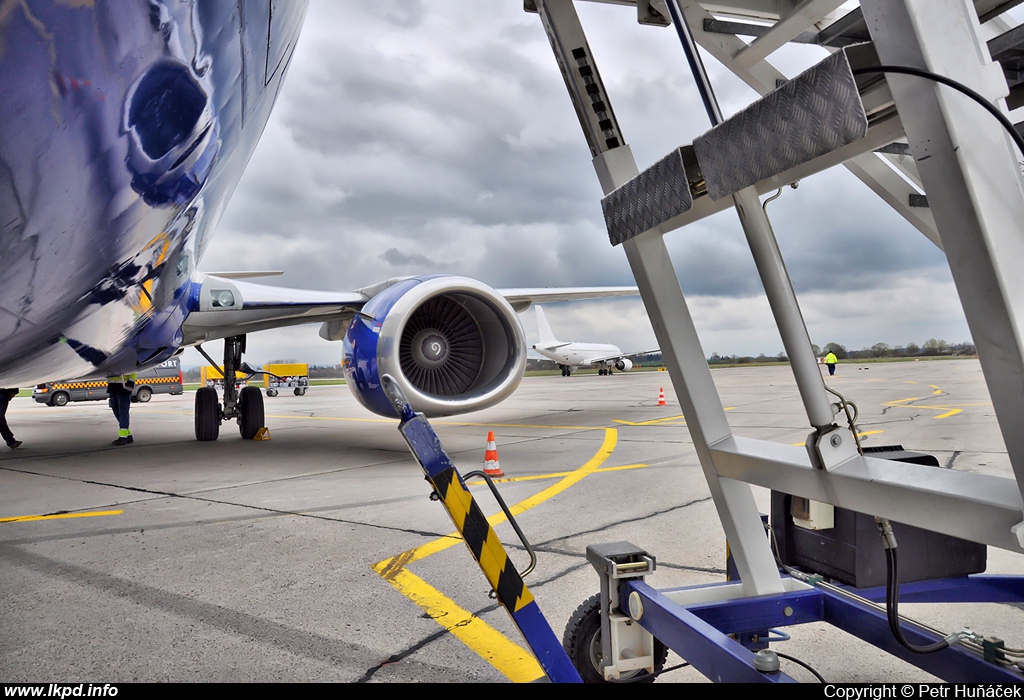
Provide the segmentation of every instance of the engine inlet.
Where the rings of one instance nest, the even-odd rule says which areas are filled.
[[[438,296],[427,301],[413,313],[403,331],[399,349],[399,360],[402,371],[411,383],[423,392],[438,396],[455,396],[467,392],[478,379],[483,365],[482,335],[477,321],[465,306],[449,296]]]

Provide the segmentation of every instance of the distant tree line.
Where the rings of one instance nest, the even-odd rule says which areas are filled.
[[[723,356],[715,352],[708,358],[709,365],[722,364],[758,364],[769,363],[788,362],[788,357],[785,352],[781,352],[773,356],[768,356],[762,353],[757,356],[739,356],[737,355]]]
[[[866,347],[859,350],[848,350],[842,345],[834,342],[826,344],[822,350],[815,345],[811,345],[817,357],[831,352],[835,353],[838,359],[852,359],[949,356],[972,356],[976,354],[975,344],[969,342],[951,343],[941,339],[930,338],[921,345],[911,342],[904,346],[897,346],[893,347],[883,342],[876,343],[870,347]]]
[[[941,356],[972,356],[976,354],[975,344],[969,342],[951,343],[941,339],[932,338],[919,345],[913,342],[895,346],[882,342],[857,350],[849,350],[839,343],[831,342],[822,347],[812,343],[812,349],[816,357],[822,357],[829,352],[834,352],[839,360],[856,359],[924,357]],[[709,365],[724,364],[755,364],[789,362],[785,351],[774,355],[760,354],[756,356],[722,355],[714,351],[708,359]],[[312,365],[308,366],[310,379],[331,379],[344,377],[341,365]],[[664,362],[661,352],[633,356],[634,366],[663,366]],[[527,370],[557,369],[557,363],[548,359],[528,358]],[[200,367],[183,369],[184,382],[196,383],[200,378]],[[297,362],[294,360],[274,360],[266,364],[285,364]]]
[[[882,342],[857,350],[849,350],[839,343],[831,342],[822,347],[812,343],[813,354],[817,357],[822,357],[832,351],[839,360],[852,359],[893,358],[952,356],[972,356],[976,354],[975,344],[969,342],[951,343],[941,339],[930,338],[921,345],[912,342],[894,347]],[[755,357],[734,355],[724,356],[714,353],[708,358],[709,365],[782,362],[789,362],[784,351],[772,356],[767,356],[762,353]]]

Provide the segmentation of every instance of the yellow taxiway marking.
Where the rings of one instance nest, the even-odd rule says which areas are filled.
[[[905,399],[900,401],[889,402],[883,405],[894,407],[915,408],[937,411],[943,411],[940,415],[933,416],[933,419],[943,419],[961,413],[965,407],[990,406],[990,403],[974,403],[950,405],[926,405],[920,404],[911,406],[904,404],[908,401],[912,401],[915,399]]]
[[[475,615],[460,606],[403,566],[386,573],[373,568],[398,590],[419,606],[426,614],[513,682],[526,683],[543,678],[545,674],[533,654],[513,642]]]
[[[434,425],[468,427],[513,428],[540,429],[567,430],[584,430],[591,431],[605,429],[600,426],[571,426],[511,423],[507,424],[457,421],[443,421],[437,420],[430,423]],[[314,420],[324,420],[348,422],[370,422],[395,424],[397,419],[380,418],[376,419],[370,418],[356,418],[321,416],[306,416],[295,414],[291,415],[267,416],[269,418],[300,418]]]
[[[0,518],[0,523],[7,522],[22,522],[44,520],[75,518],[118,515],[123,513],[123,510],[110,510],[108,511],[101,511],[74,513],[65,513],[49,515],[35,515]]]
[[[558,478],[570,475],[573,472],[553,472],[551,473],[517,477],[491,478],[492,483],[505,483]],[[594,470],[594,473],[610,472],[630,469],[647,468],[649,464],[640,464],[625,465],[614,467],[605,467]],[[467,482],[467,485],[475,486],[478,485],[485,485],[484,481],[479,480]]]
[[[515,682],[528,682],[543,678],[545,673],[533,655],[455,603],[408,570],[408,565],[445,550],[463,541],[457,531],[377,563],[371,568],[401,593],[418,605],[430,616],[506,677]],[[605,435],[601,447],[591,459],[579,468],[566,474],[558,482],[511,506],[509,511],[516,516],[542,503],[578,483],[584,478],[596,472],[611,455],[617,443],[617,429],[603,428]],[[503,511],[487,517],[492,528],[507,519]]]
[[[515,423],[497,423],[435,420],[430,424],[438,426],[538,429],[588,431],[595,431],[604,430],[604,426],[579,426]],[[363,423],[377,423],[396,424],[397,419],[387,418],[366,418],[331,416],[319,416],[305,415],[300,412],[292,414],[266,414],[264,419],[297,419],[319,421],[329,421]],[[180,415],[190,415],[192,410],[153,410],[147,409],[147,413],[156,413]],[[630,423],[626,421],[613,421],[631,425],[641,425],[645,423]],[[670,419],[677,419],[683,416],[675,416]],[[733,410],[732,406],[723,410]]]
[[[863,437],[878,434],[885,432],[882,430],[872,430],[859,432],[857,434],[858,437]],[[792,446],[804,447],[807,444],[804,442],[797,443],[793,443]]]
[[[964,407],[985,406],[992,405],[989,403],[977,403],[946,405],[927,405],[923,404],[907,405],[912,402],[920,400],[921,396],[895,400],[882,404],[888,407],[916,408],[942,412],[938,415],[932,417],[937,420],[944,419],[956,415],[962,412]],[[943,390],[938,386],[929,384],[928,386],[933,389],[932,396],[943,394]],[[918,383],[913,381],[904,380],[908,383]]]
[[[630,426],[642,426],[655,425],[679,420],[683,420],[685,425],[685,415],[674,415],[676,416],[671,416],[636,422],[617,419],[613,419],[613,422]],[[735,410],[734,405],[723,409],[725,411]]]
[[[636,422],[616,419],[612,422],[630,426],[643,426],[654,425],[671,421],[681,420],[685,419],[683,415],[679,415],[675,416],[672,416]]]

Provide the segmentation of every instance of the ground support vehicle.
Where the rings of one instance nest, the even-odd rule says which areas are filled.
[[[281,390],[292,389],[295,396],[304,396],[309,386],[309,365],[302,363],[268,364],[264,366],[264,388],[268,397],[277,396]]]
[[[948,682],[1024,682],[1024,652],[969,629],[938,631],[909,620],[898,611],[900,593],[911,602],[1020,602],[1024,601],[1024,577],[961,573],[900,585],[896,528],[899,524],[1017,554],[1024,554],[1024,435],[1019,428],[1024,406],[1024,347],[1019,330],[1024,311],[1018,268],[1024,257],[1019,221],[1024,220],[1024,188],[1018,160],[1024,140],[1006,115],[1005,98],[1020,80],[1009,59],[1021,47],[1020,25],[1008,31],[1002,4],[964,0],[865,0],[832,15],[840,3],[801,3],[799,12],[771,14],[767,3],[731,2],[636,2],[639,23],[675,28],[713,128],[640,171],[622,133],[572,1],[534,0],[526,9],[538,11],[582,128],[601,187],[609,242],[624,249],[651,320],[735,564],[736,577],[720,584],[656,591],[643,580],[655,570],[655,556],[625,541],[590,545],[586,555],[600,577],[600,592],[571,617],[563,642],[585,680],[653,680],[665,645],[710,679],[720,681],[794,682],[780,668],[774,629],[822,620]],[[808,329],[765,207],[785,187],[841,163],[943,251],[969,323],[1013,475],[996,476],[885,457],[861,445],[855,404],[827,385],[814,355]],[[808,437],[799,447],[736,435],[727,419],[665,239],[670,234],[728,208],[735,208],[806,412]],[[836,585],[815,569],[801,570],[772,550],[785,533],[768,535],[752,490],[756,485],[788,496],[791,506],[781,518],[815,524],[815,533],[841,528],[818,523],[823,513],[843,509],[865,515],[876,525],[872,547],[885,552],[885,586]],[[698,51],[697,44],[764,97],[725,120]],[[825,47],[826,59],[790,79],[767,60],[795,37]],[[925,550],[900,536],[907,555]],[[943,551],[958,566],[963,557]]]
[[[212,388],[223,389],[224,383],[224,373],[222,367],[206,366],[200,367],[200,381],[202,386]],[[235,387],[239,389],[246,387],[248,377],[244,372],[236,371],[236,378]]]
[[[50,382],[38,385],[33,389],[33,398],[38,402],[53,406],[64,406],[71,402],[108,399],[106,379],[83,379],[81,380]],[[165,393],[175,395],[183,394],[182,376],[179,358],[173,358],[155,367],[138,373],[132,397],[133,402],[146,403],[156,394]]]

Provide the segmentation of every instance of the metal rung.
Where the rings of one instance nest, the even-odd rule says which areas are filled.
[[[836,53],[696,139],[694,147],[711,199],[719,199],[863,138],[867,134],[868,120],[847,55],[847,50]]]
[[[672,152],[603,199],[602,203],[606,224],[612,244],[616,245],[687,211],[692,207],[693,199],[687,175],[687,159],[691,170],[696,170],[696,161],[691,147],[680,147]]]
[[[601,200],[610,241],[614,246],[672,220],[692,208],[694,200],[706,194],[713,200],[720,200],[750,186],[769,183],[780,187],[779,179],[790,174],[794,181],[860,153],[849,149],[873,150],[903,135],[888,129],[876,129],[868,140],[869,130],[896,115],[884,78],[854,78],[853,68],[879,64],[872,45],[864,44],[844,48],[694,140],[693,147],[681,146],[606,196]]]

